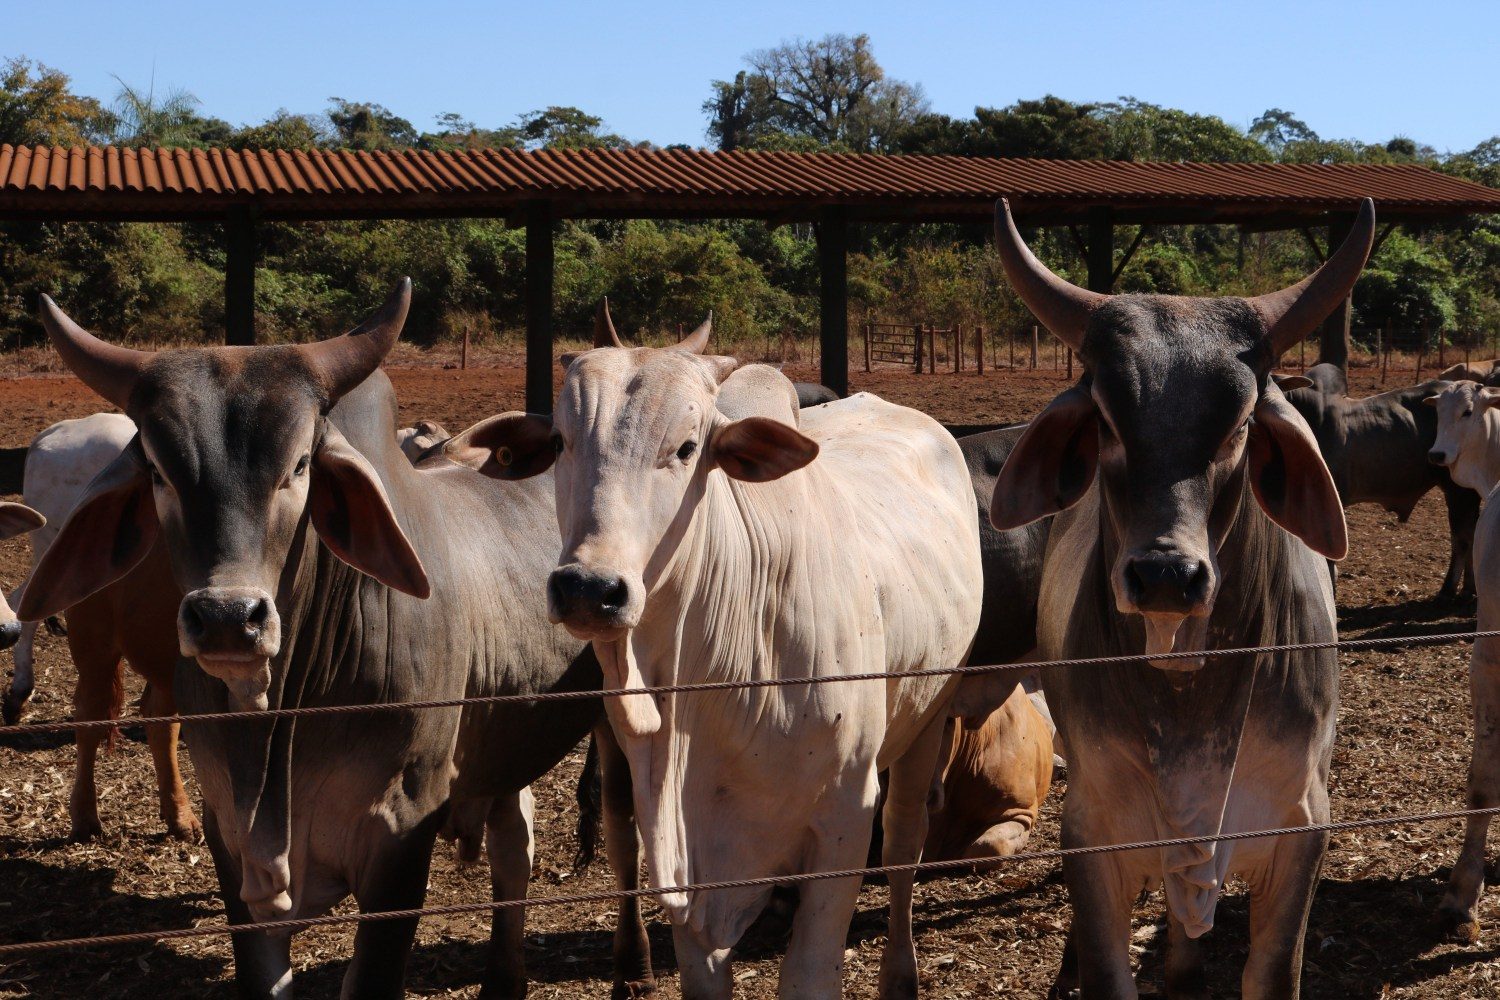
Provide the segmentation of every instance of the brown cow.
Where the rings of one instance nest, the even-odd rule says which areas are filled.
[[[1450,381],[1469,381],[1487,385],[1496,385],[1500,375],[1495,369],[1500,359],[1493,360],[1473,361],[1456,364],[1446,369],[1438,376],[1439,380]]]
[[[1052,730],[1019,684],[1004,704],[975,728],[967,728],[961,720],[949,720],[948,751],[942,759],[942,794],[929,816],[929,830],[922,856],[924,862],[966,858],[978,860],[1010,856],[1024,849],[1050,786],[1053,770]]]

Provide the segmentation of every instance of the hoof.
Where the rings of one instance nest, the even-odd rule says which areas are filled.
[[[203,842],[204,834],[202,826],[198,819],[193,814],[189,813],[185,817],[177,821],[165,819],[169,835],[174,839],[189,843],[198,844]]]
[[[611,1000],[637,1000],[641,998],[656,997],[658,994],[655,979],[649,979],[614,983],[611,993]]]
[[[71,841],[78,843],[89,843],[103,838],[103,830],[99,820],[95,819],[91,821],[76,821],[72,823],[69,837]]]
[[[918,996],[918,982],[915,973],[902,973],[889,976],[882,975],[880,979],[878,996],[883,1000],[915,1000]]]
[[[11,691],[7,691],[3,699],[0,703],[0,717],[5,725],[14,725],[20,722],[26,708],[26,700],[15,697]]]
[[[1446,942],[1462,944],[1475,944],[1480,940],[1481,932],[1479,921],[1466,913],[1443,909],[1437,912],[1436,923],[1440,937]]]

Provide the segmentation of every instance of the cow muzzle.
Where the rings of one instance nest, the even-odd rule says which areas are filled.
[[[547,591],[549,620],[565,627],[570,634],[579,639],[609,641],[617,639],[639,622],[642,584],[616,572],[596,569],[575,563],[558,567],[549,576]]]
[[[180,650],[183,655],[195,659],[206,673],[224,682],[229,690],[231,702],[239,709],[265,709],[271,678],[269,661],[279,651],[280,623],[272,596],[258,589],[212,587],[193,591],[185,596],[180,606],[178,625]]]
[[[1146,634],[1145,654],[1152,655],[1201,650],[1216,584],[1214,569],[1207,560],[1173,549],[1148,549],[1131,552],[1120,561],[1115,582],[1117,608],[1121,613],[1141,615]],[[1195,670],[1203,664],[1201,656],[1152,661],[1155,667],[1173,670]]]
[[[21,636],[22,626],[18,620],[12,618],[0,622],[0,650],[10,649],[15,646]]]
[[[1428,459],[1431,464],[1437,466],[1449,466],[1450,460],[1446,451],[1442,449],[1435,449],[1428,452]]]

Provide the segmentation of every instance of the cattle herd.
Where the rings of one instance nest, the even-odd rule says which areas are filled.
[[[177,724],[148,726],[163,820],[173,837],[208,841],[230,924],[317,917],[352,895],[362,912],[420,910],[438,836],[472,862],[487,854],[495,901],[524,899],[533,861],[531,786],[587,736],[617,886],[660,888],[684,997],[729,997],[735,944],[772,898],[769,877],[860,868],[877,832],[882,865],[1005,857],[1024,849],[1058,761],[1068,768],[1061,836],[1065,849],[1184,837],[1193,844],[1064,858],[1073,919],[1057,995],[1135,997],[1130,919],[1141,892],[1160,887],[1167,903],[1167,995],[1206,996],[1202,948],[1227,878],[1243,877],[1251,895],[1246,997],[1297,996],[1305,931],[1329,832],[1214,842],[1217,835],[1328,823],[1329,771],[1338,705],[1336,563],[1348,549],[1343,507],[1376,502],[1404,516],[1435,486],[1447,500],[1452,548],[1444,595],[1478,594],[1479,629],[1500,629],[1500,505],[1479,505],[1500,479],[1500,381],[1487,366],[1460,366],[1425,384],[1356,401],[1338,365],[1282,377],[1272,369],[1348,295],[1374,242],[1374,205],[1366,199],[1345,244],[1302,283],[1250,299],[1095,294],[1065,283],[1032,256],[1001,201],[994,238],[1010,284],[1033,313],[1083,360],[1084,376],[1027,423],[956,440],[929,416],[864,393],[838,401],[771,368],[709,353],[709,322],[669,349],[629,348],[601,305],[592,350],[563,357],[564,384],[553,416],[502,413],[453,435],[430,421],[396,431],[396,394],[380,367],[407,317],[409,281],[349,335],[313,344],[139,352],[96,339],[44,297],[42,321],[68,369],[119,411],[56,424],[35,437],[27,456],[24,504],[0,504],[0,537],[32,532],[33,570],[0,622],[0,642],[18,643],[4,721],[17,722],[32,692],[33,639],[39,624],[64,634],[78,672],[77,719],[120,715],[122,658],[145,679],[147,715],[181,714],[202,798],[201,824],[178,773]],[[799,882],[778,989],[782,997],[837,997],[859,877]],[[1475,722],[1468,805],[1500,806],[1500,639],[1476,642],[1471,669]],[[400,996],[417,917],[359,923],[343,996]],[[918,994],[910,867],[893,872],[879,986],[883,998]],[[1452,937],[1476,940],[1489,817],[1473,818],[1438,915]],[[235,933],[235,979],[246,997],[292,995],[291,933]],[[645,996],[656,989],[639,895],[620,897],[614,939],[614,995]],[[481,996],[524,996],[523,912],[495,909]],[[75,839],[101,833],[92,769],[104,729],[81,730],[69,814]],[[257,709],[396,704],[382,711],[286,718]],[[526,698],[431,711],[399,703],[500,695]],[[1122,656],[1127,663],[1036,669],[1031,662]],[[604,689],[633,693],[549,700],[536,695]],[[676,888],[735,879],[757,884],[695,891]],[[651,689],[727,681],[712,692]]]

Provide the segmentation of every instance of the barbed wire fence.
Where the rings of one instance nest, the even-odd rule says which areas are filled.
[[[495,912],[518,908],[577,905],[721,890],[783,886],[823,880],[928,872],[965,874],[1031,862],[1056,861],[1075,856],[1114,853],[1417,824],[1500,815],[1500,806],[1333,821],[1295,826],[1113,844],[1078,846],[1027,852],[991,859],[962,859],[769,876],[664,887],[651,886],[384,911],[327,915],[237,924],[219,923],[84,937],[0,943],[0,961],[60,950],[139,944],[257,932],[288,932],[334,925]],[[619,689],[543,692],[373,704],[300,706],[258,710],[0,726],[0,736],[52,733],[121,726],[178,723],[228,723],[260,719],[442,709],[469,706],[707,692],[954,675],[968,676],[1023,670],[1115,666],[1181,659],[1216,659],[1330,650],[1381,650],[1453,644],[1500,637],[1500,630],[1310,642],[1160,654],[1138,654],[898,671],[686,683]]]

